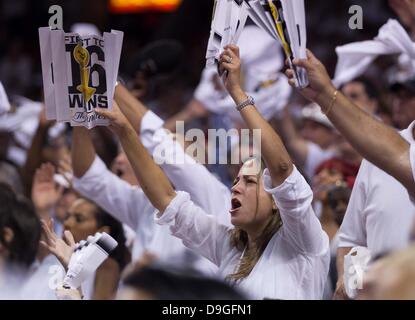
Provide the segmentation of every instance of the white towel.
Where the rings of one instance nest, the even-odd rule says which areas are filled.
[[[358,77],[364,73],[372,62],[380,55],[405,54],[411,59],[415,60],[415,44],[410,38],[406,31],[397,20],[389,19],[387,23],[380,28],[378,35],[373,40],[351,43],[335,48],[338,56],[338,61],[333,82],[336,88]]]
[[[371,259],[371,254],[369,250],[365,247],[354,247],[344,258],[344,275],[343,277],[345,290],[349,298],[354,299],[356,298],[358,292],[356,291],[363,288],[364,276],[365,272],[367,271],[368,265]]]

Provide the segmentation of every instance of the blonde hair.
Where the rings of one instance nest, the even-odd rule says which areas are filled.
[[[233,246],[244,253],[240,261],[237,271],[227,276],[227,279],[236,282],[246,278],[251,272],[260,258],[272,237],[281,228],[282,224],[279,211],[273,198],[272,201],[273,206],[272,210],[272,214],[260,237],[257,238],[251,246],[247,246],[249,241],[247,232],[236,226],[231,232],[230,239],[232,247]],[[261,169],[257,175],[258,182],[257,187],[257,196],[256,211],[255,215],[257,214],[259,205],[259,191],[260,185],[259,181],[262,175],[265,166],[263,161],[261,161]]]

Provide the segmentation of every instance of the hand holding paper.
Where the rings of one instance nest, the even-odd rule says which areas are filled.
[[[47,119],[62,122],[70,122],[72,126],[84,126],[90,129],[96,126],[106,126],[110,123],[103,117],[96,114],[95,108],[102,108],[111,109],[117,77],[123,38],[123,32],[112,30],[110,34],[105,32],[103,36],[93,35],[85,35],[81,36],[75,33],[65,33],[61,30],[51,30],[47,27],[39,29],[45,102]]]
[[[305,88],[308,84],[307,74],[303,68],[291,64],[293,59],[306,59],[306,32],[305,17],[304,0],[247,0],[248,12],[251,19],[260,27],[268,32],[274,39],[278,39],[281,43],[290,66],[294,71],[295,87]]]
[[[207,62],[207,66],[213,65],[217,61],[225,46],[231,44],[235,44],[238,40],[247,20],[247,8],[244,0],[215,0],[210,36],[206,56]]]
[[[293,60],[293,66],[304,68],[308,74],[309,86],[308,86],[300,91],[303,96],[308,99],[319,104],[319,99],[325,92],[329,96],[331,96],[335,90],[330,78],[325,67],[314,55],[311,51],[307,50],[307,59],[297,60]],[[288,69],[286,72],[287,77],[289,78],[289,82],[292,87],[296,86],[295,71],[294,69]]]

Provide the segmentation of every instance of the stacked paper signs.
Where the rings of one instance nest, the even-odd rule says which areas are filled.
[[[109,33],[104,33],[103,37],[94,35],[81,37],[74,33],[65,33],[61,30],[52,30],[48,27],[39,28],[39,32],[46,111],[47,119],[62,122],[70,122],[72,126],[83,126],[89,128],[97,126],[108,125],[108,120],[96,114],[93,110],[98,107],[111,109],[117,77],[123,38],[123,32],[113,30]]]
[[[236,44],[245,25],[248,16],[247,7],[244,0],[215,0],[212,21],[210,37],[209,39],[206,57],[207,61],[207,66],[211,66],[217,61],[225,46],[229,44]]]
[[[289,61],[291,68],[293,58],[306,59],[306,30],[305,15],[304,0],[246,0],[246,4],[249,16],[258,26],[265,30],[275,39],[279,39],[283,47],[285,54]],[[308,79],[305,69],[294,67],[297,87],[303,88],[308,85]]]

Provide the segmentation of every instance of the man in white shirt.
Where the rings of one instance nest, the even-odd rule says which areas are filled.
[[[140,188],[129,184],[110,172],[96,155],[88,131],[83,128],[74,128],[72,152],[72,161],[74,172],[74,188],[95,202],[119,220],[136,231],[136,239],[133,250],[133,259],[139,258],[145,251],[149,251],[162,259],[169,260],[178,259],[182,262],[200,264],[200,268],[204,271],[213,271],[212,266],[207,260],[202,260],[184,247],[181,241],[171,236],[166,227],[155,226],[152,215],[156,211]],[[230,191],[221,183],[204,167],[185,155],[183,148],[161,129],[164,122],[153,113],[149,111],[122,86],[118,85],[116,89],[115,98],[121,108],[140,136],[143,143],[151,155],[158,148],[162,148],[165,152],[166,157],[174,159],[176,154],[186,157],[186,164],[180,164],[173,161],[160,165],[177,189],[189,192],[196,203],[208,213],[214,215],[225,224],[229,224]],[[210,194],[209,198],[205,194]]]
[[[307,59],[295,60],[292,63],[296,66],[305,68],[309,76],[310,85],[301,91],[302,95],[308,99],[317,103],[339,131],[362,156],[386,172],[394,177],[404,185],[412,197],[415,197],[415,143],[410,144],[395,131],[370,115],[361,109],[335,88],[323,64],[308,49],[307,54]],[[295,87],[294,70],[288,69],[286,72],[290,84]]]
[[[392,251],[405,248],[409,244],[410,235],[415,216],[415,206],[404,186],[397,180],[365,159],[361,165],[343,222],[339,232],[339,245],[337,253],[337,260],[338,280],[335,298],[345,298],[343,285],[344,263],[344,257],[353,247],[360,246],[366,247],[370,250],[372,257]],[[401,136],[411,143],[415,142],[413,132],[415,121],[405,130],[401,131]]]

